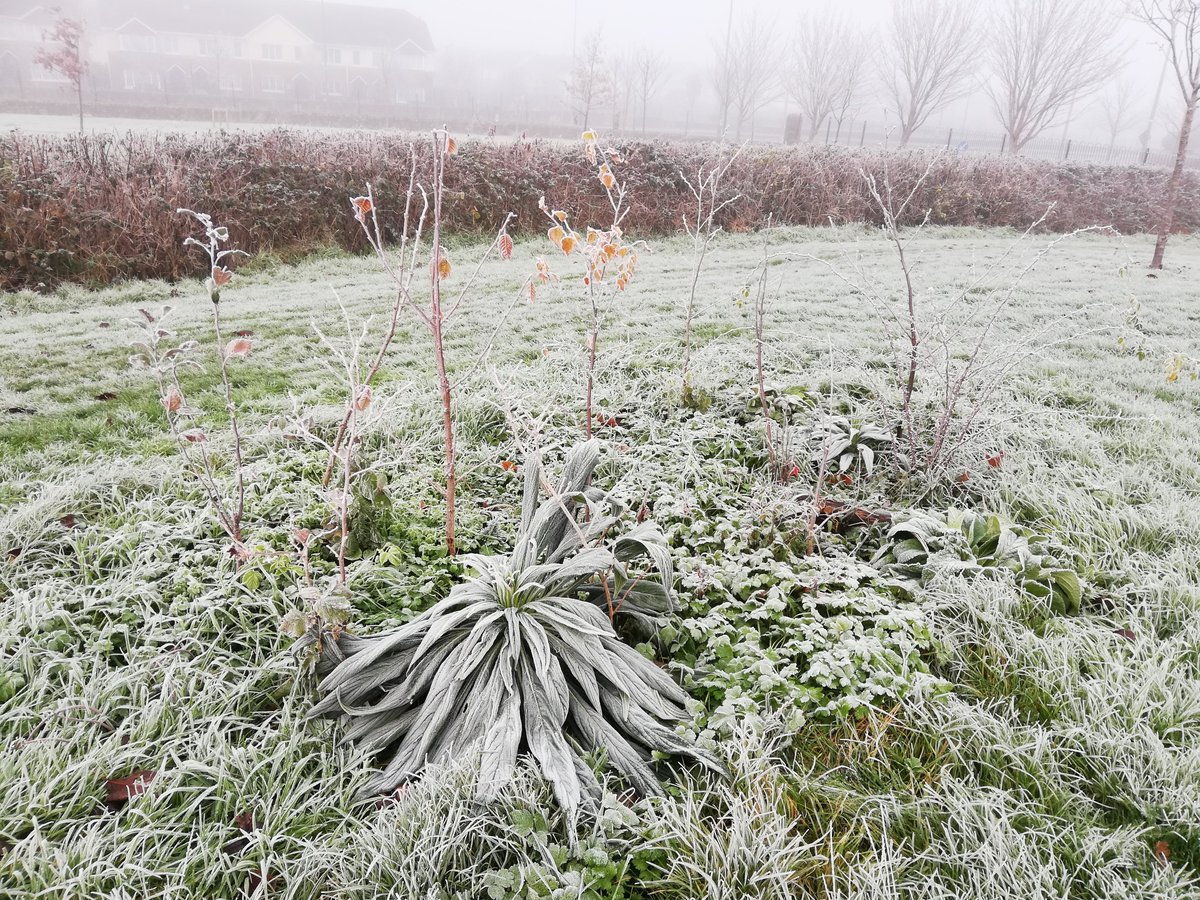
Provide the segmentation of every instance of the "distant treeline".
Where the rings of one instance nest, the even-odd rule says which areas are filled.
[[[175,212],[179,206],[205,211],[230,228],[232,244],[252,254],[269,253],[286,260],[332,246],[360,252],[367,248],[347,199],[372,184],[381,223],[393,236],[399,230],[410,165],[409,137],[377,133],[335,134],[285,130],[263,133],[41,137],[13,133],[0,139],[0,288],[48,288],[66,280],[98,287],[124,277],[176,279],[201,272],[200,257],[181,246],[192,223]],[[773,148],[745,147],[722,183],[738,200],[721,211],[720,221],[729,231],[749,230],[766,224],[811,225],[880,221],[864,175],[887,178],[901,197],[929,170],[905,216],[913,222],[927,215],[934,224],[1028,227],[1053,205],[1041,228],[1061,232],[1089,225],[1110,225],[1125,233],[1154,231],[1167,172],[1139,168],[1062,165],[1024,159],[822,147]],[[444,227],[450,234],[493,234],[509,211],[516,213],[514,235],[545,228],[538,198],[572,212],[575,226],[612,220],[608,200],[578,144],[564,142],[466,141],[447,170],[447,184],[453,199],[444,213]],[[695,200],[685,181],[729,154],[731,148],[708,144],[638,142],[618,145],[618,172],[629,188],[628,232],[645,237],[681,230],[684,215],[695,215]],[[1190,176],[1180,197],[1178,229],[1200,229],[1200,179]],[[425,168],[426,142],[418,138],[418,179]]]

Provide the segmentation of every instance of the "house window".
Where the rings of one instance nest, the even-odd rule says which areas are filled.
[[[179,51],[178,39],[174,37],[161,37],[159,40],[159,50],[164,53],[171,54],[177,54]]]
[[[294,59],[297,61],[302,61],[303,57],[303,53],[302,48],[298,47],[294,47]]]
[[[159,84],[159,80],[157,74],[153,72],[141,70],[132,70],[126,69],[123,74],[124,86],[126,90],[153,90],[158,88]]]
[[[216,39],[206,38],[200,41],[200,54],[204,56],[215,57],[219,55],[219,43]]]
[[[281,60],[283,55],[281,46],[276,44],[262,44],[262,58],[269,60]]]
[[[262,91],[268,93],[282,93],[284,89],[283,83],[280,77],[275,75],[267,75],[262,78],[260,83]]]
[[[324,52],[325,62],[332,64],[341,64],[341,53],[340,49],[326,49]]]
[[[360,51],[354,50],[352,53],[352,65],[356,66],[360,65]]]
[[[153,36],[129,34],[122,34],[120,38],[120,46],[123,51],[150,53],[154,52],[155,46],[155,42]]]
[[[342,93],[340,82],[336,79],[330,78],[325,81],[324,89],[324,93],[329,96],[340,96]]]

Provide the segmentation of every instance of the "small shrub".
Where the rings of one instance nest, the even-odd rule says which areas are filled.
[[[720,770],[715,759],[676,733],[669,725],[682,719],[687,696],[664,672],[617,637],[610,619],[624,607],[640,611],[670,609],[670,566],[660,539],[645,525],[611,538],[607,532],[618,523],[603,491],[587,486],[598,459],[599,447],[593,440],[570,451],[558,489],[538,503],[544,475],[538,459],[527,460],[520,530],[513,551],[508,556],[464,556],[462,561],[477,573],[472,581],[455,586],[447,599],[400,629],[364,638],[336,631],[323,646],[323,663],[335,663],[320,685],[327,696],[313,708],[311,715],[345,715],[352,723],[344,738],[378,749],[390,748],[390,764],[366,784],[365,793],[387,792],[419,774],[427,764],[478,748],[481,755],[479,795],[491,796],[511,780],[521,750],[531,754],[562,806],[573,816],[584,796],[599,797],[599,785],[584,756],[598,752],[640,793],[657,793],[661,788],[648,763],[650,750],[685,755]],[[630,574],[624,562],[647,554],[656,561],[660,576]],[[608,615],[581,595],[606,597]]]

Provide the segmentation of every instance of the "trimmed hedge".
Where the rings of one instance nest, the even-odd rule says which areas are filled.
[[[409,164],[409,136],[374,133],[336,134],[280,130],[266,133],[37,137],[12,133],[0,141],[0,288],[49,287],[66,280],[97,286],[125,277],[175,279],[200,272],[198,257],[181,247],[191,223],[175,213],[180,205],[204,211],[229,228],[235,245],[253,254],[269,252],[286,259],[331,246],[360,252],[366,248],[347,201],[371,181],[384,223],[398,226]],[[938,156],[911,209],[937,224],[1026,227],[1055,204],[1043,227],[1051,232],[1104,223],[1126,233],[1153,231],[1167,173],[1153,169],[1064,165],[1014,158]],[[928,153],[805,146],[796,148],[747,147],[731,169],[724,184],[742,198],[722,213],[722,225],[731,230],[748,230],[765,223],[811,225],[879,221],[863,180],[864,171],[881,177],[886,167],[896,191],[906,192],[930,163]],[[451,234],[491,234],[510,210],[517,214],[515,233],[545,226],[536,204],[543,193],[554,207],[570,210],[575,223],[604,222],[608,204],[578,145],[546,141],[465,141],[446,173],[452,197],[444,227]],[[677,231],[692,198],[680,174],[709,166],[721,151],[713,144],[638,142],[618,145],[632,203],[625,229],[642,236]],[[1200,229],[1200,179],[1188,177],[1181,196],[1179,231]],[[418,138],[418,155],[428,154],[427,142]]]

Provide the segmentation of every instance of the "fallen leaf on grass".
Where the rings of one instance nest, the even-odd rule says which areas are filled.
[[[253,813],[246,810],[234,818],[233,825],[243,834],[226,843],[221,850],[226,854],[233,856],[240,855],[250,843],[250,839],[246,835],[254,830]]]
[[[1153,852],[1156,862],[1161,866],[1165,866],[1169,864],[1171,853],[1171,848],[1167,841],[1163,840],[1156,841]]]
[[[122,808],[132,799],[145,792],[146,788],[155,778],[157,773],[150,770],[138,770],[126,776],[117,778],[110,778],[105,782],[106,790],[105,804],[112,810],[116,811]]]
[[[105,402],[115,400],[117,399],[117,394],[113,392],[108,391],[95,395],[95,400]]]

